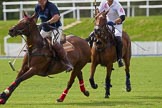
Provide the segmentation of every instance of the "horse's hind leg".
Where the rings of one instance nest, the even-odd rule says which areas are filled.
[[[73,82],[74,84],[74,79],[75,79],[77,75],[77,71],[74,70],[76,69],[74,69],[71,74],[70,79],[68,82],[66,89],[64,90],[59,99],[55,100],[58,102],[63,102],[69,90],[72,86]]]
[[[89,96],[89,92],[85,89],[83,77],[82,72],[79,72],[77,76],[77,77],[79,81],[80,88],[81,92],[83,92],[84,95],[88,97]]]
[[[21,76],[20,77],[16,77],[18,78],[7,88],[1,93],[3,94],[0,94],[0,104],[5,104],[6,102],[13,92],[18,86],[21,82],[33,76],[34,75],[34,71],[35,70],[31,69],[29,70]]]
[[[131,91],[131,87],[130,76],[130,68],[129,70],[130,64],[130,58],[129,57],[125,57],[124,59],[125,65],[126,79],[126,91],[129,92]]]
[[[78,80],[79,78],[80,90],[85,94],[83,95],[89,96],[89,92],[87,91],[86,90],[84,86],[84,82],[81,70],[80,69],[81,66],[80,65],[77,69],[76,65],[75,67],[71,74],[70,79],[68,82],[66,89],[64,90],[59,99],[57,99],[57,102],[63,102],[69,90],[72,86],[72,84],[74,83],[74,79],[76,78],[77,75]]]
[[[107,72],[105,82],[105,90],[106,90],[105,94],[105,98],[109,98],[110,94],[110,88],[112,87],[111,82],[111,75],[113,64],[112,65],[108,65],[107,68]]]
[[[89,81],[91,85],[91,86],[93,89],[97,89],[98,87],[99,86],[95,83],[94,78],[94,76],[97,64],[94,62],[93,61],[91,65],[90,76]]]

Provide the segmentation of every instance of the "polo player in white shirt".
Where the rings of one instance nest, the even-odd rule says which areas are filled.
[[[122,24],[125,19],[125,12],[123,8],[119,2],[118,0],[102,0],[99,6],[98,8],[97,6],[97,10],[99,13],[104,11],[108,11],[107,16],[107,21],[108,21],[107,23],[110,27],[111,29],[113,25],[115,28],[115,34],[114,32],[115,36],[116,44],[117,58],[118,66],[120,67],[124,66],[122,59],[122,45],[123,47],[122,40]],[[89,41],[90,44],[94,43],[92,42],[91,41],[91,37],[95,36],[94,35],[93,31],[88,38],[85,40]],[[91,44],[90,46],[92,46]]]

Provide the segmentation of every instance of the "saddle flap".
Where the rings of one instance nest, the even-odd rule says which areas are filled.
[[[74,49],[74,47],[70,42],[66,41],[63,45],[63,47],[66,52],[73,51]]]

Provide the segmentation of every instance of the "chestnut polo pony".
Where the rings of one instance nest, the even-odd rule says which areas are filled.
[[[22,82],[30,78],[35,75],[42,76],[46,76],[54,74],[57,74],[65,71],[66,67],[64,66],[60,60],[55,60],[51,51],[50,46],[46,39],[43,39],[35,22],[34,21],[34,16],[30,17],[24,13],[24,18],[18,22],[18,24],[13,27],[9,30],[9,34],[11,37],[15,37],[19,35],[25,35],[26,38],[27,52],[24,57],[23,61],[22,66],[15,80],[15,81],[0,94],[0,104],[5,104],[8,99],[14,91],[19,85]],[[69,60],[74,67],[74,68],[71,73],[71,75],[66,88],[61,95],[59,99],[56,100],[59,102],[63,102],[64,99],[67,94],[73,83],[75,78],[77,77],[79,81],[80,87],[81,92],[86,96],[89,96],[89,92],[85,89],[84,84],[83,76],[82,75],[82,71],[81,71],[86,64],[90,61],[91,51],[90,53],[90,48],[88,44],[85,40],[78,37],[77,36],[69,35],[70,36],[66,36],[66,40],[73,46],[73,50],[69,51],[67,51],[67,55]]]
[[[90,76],[89,80],[92,88],[96,89],[99,86],[95,83],[94,78],[94,76],[97,65],[100,64],[103,66],[105,66],[107,70],[107,72],[105,80],[105,90],[106,90],[105,94],[105,98],[109,98],[110,94],[111,80],[111,74],[113,67],[113,63],[117,61],[116,47],[115,45],[116,43],[114,39],[114,26],[112,30],[111,31],[108,25],[107,26],[107,21],[106,16],[107,12],[100,12],[102,13],[98,13],[95,18],[94,39],[93,47],[91,49],[91,65]],[[126,90],[127,92],[131,91],[130,75],[130,71],[129,66],[130,68],[131,50],[131,42],[127,33],[123,31],[122,32],[122,41],[123,45],[122,52],[122,56],[125,64],[126,80]]]

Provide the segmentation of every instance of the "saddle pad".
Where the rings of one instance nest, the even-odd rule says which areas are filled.
[[[66,41],[63,45],[63,47],[66,52],[73,51],[74,49],[74,47],[70,42]]]

